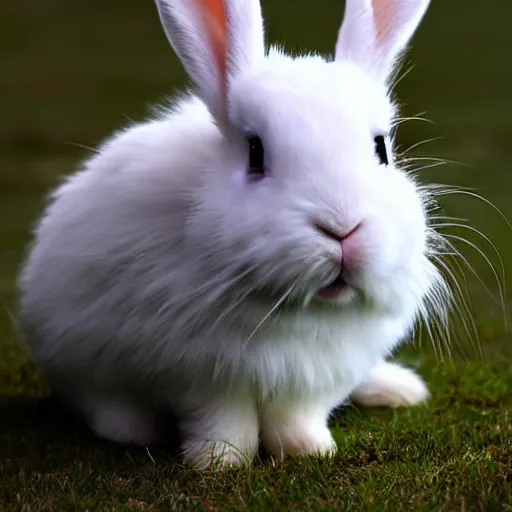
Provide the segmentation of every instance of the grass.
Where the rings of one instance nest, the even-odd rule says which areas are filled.
[[[331,425],[340,450],[334,461],[292,460],[278,464],[264,458],[249,470],[230,470],[223,474],[195,472],[182,467],[168,451],[125,449],[95,440],[81,424],[66,416],[52,402],[24,396],[4,400],[0,405],[0,413],[5,420],[0,431],[1,462],[0,496],[5,510],[237,510],[244,507],[250,510],[320,510],[328,508],[368,510],[505,510],[512,498],[512,436],[511,397],[512,379],[510,367],[470,363],[463,367],[447,364],[427,367],[435,398],[428,406],[407,410],[380,410],[364,411],[353,408],[337,412]],[[31,375],[20,373],[18,382],[27,380],[36,394],[39,390]]]
[[[151,0],[85,0],[40,2],[8,0],[0,3],[0,18],[6,23],[0,32],[1,64],[0,101],[0,416],[0,511],[133,510],[371,510],[512,510],[512,341],[496,298],[499,289],[484,259],[469,246],[461,249],[485,285],[468,275],[472,317],[479,332],[477,347],[455,321],[450,357],[435,354],[427,337],[402,349],[396,356],[425,375],[434,396],[427,405],[406,410],[345,408],[332,417],[332,429],[340,449],[333,461],[306,459],[275,463],[263,454],[253,469],[198,473],[182,467],[172,449],[128,450],[95,439],[82,424],[53,403],[44,381],[21,349],[13,318],[16,310],[15,280],[32,224],[41,209],[45,192],[89,153],[75,145],[93,146],[129,118],[142,119],[150,105],[162,100],[174,86],[184,85],[184,77],[160,30]],[[406,116],[426,110],[435,124],[409,123],[400,128],[399,143],[403,148],[430,137],[443,137],[413,151],[416,156],[432,155],[462,162],[422,173],[422,179],[473,187],[512,219],[510,133],[512,67],[507,66],[512,39],[509,27],[512,5],[509,0],[497,0],[484,10],[477,0],[434,2],[407,58],[419,66],[398,85]],[[336,0],[294,0],[292,13],[288,0],[264,0],[270,39],[288,42],[290,47],[331,51],[343,6]],[[508,271],[512,262],[512,231],[488,204],[467,196],[444,197],[442,205],[449,215],[466,218],[493,241]],[[499,258],[484,240],[466,234],[500,269]],[[512,281],[508,275],[500,281],[510,289]],[[510,310],[511,300],[506,297],[504,306]]]

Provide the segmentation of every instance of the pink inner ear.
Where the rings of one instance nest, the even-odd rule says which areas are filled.
[[[392,22],[393,16],[393,0],[372,0],[373,10],[374,22],[376,29],[377,40],[381,40],[385,38],[388,30]]]
[[[199,10],[202,14],[203,20],[211,46],[213,52],[221,75],[225,79],[227,47],[227,25],[224,4],[224,0],[195,0]]]

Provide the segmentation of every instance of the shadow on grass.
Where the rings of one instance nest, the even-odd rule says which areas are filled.
[[[0,398],[0,467],[5,463],[26,462],[34,458],[39,459],[53,460],[55,465],[60,466],[59,460],[67,462],[71,453],[75,455],[86,452],[102,452],[109,457],[124,457],[128,454],[133,457],[143,456],[144,458],[156,456],[178,461],[180,457],[180,438],[174,417],[169,414],[161,417],[166,430],[165,442],[153,445],[146,448],[119,445],[95,436],[81,417],[72,413],[53,397],[36,398],[24,397]],[[341,407],[333,412],[331,422],[340,421],[346,414],[345,409]],[[267,455],[263,449],[261,456]],[[61,452],[62,458],[56,457]]]
[[[70,412],[52,397],[38,398],[18,397],[0,398],[0,469],[10,472],[14,471],[36,469],[44,473],[58,472],[78,462],[79,458],[88,455],[100,458],[115,471],[123,459],[127,457],[132,460],[152,459],[154,455],[168,460],[177,460],[179,456],[179,437],[174,419],[168,415],[165,419],[167,431],[166,442],[145,448],[119,445],[97,437],[91,431],[82,418]]]

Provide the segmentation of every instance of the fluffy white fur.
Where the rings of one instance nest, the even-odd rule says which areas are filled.
[[[155,409],[171,408],[179,418],[185,458],[202,468],[218,460],[221,465],[251,462],[261,437],[273,455],[331,453],[336,449],[326,423],[331,409],[353,397],[364,404],[410,405],[426,399],[428,392],[420,378],[410,371],[382,361],[406,337],[440,277],[428,260],[428,236],[424,199],[413,181],[393,164],[381,166],[374,152],[374,135],[388,133],[394,113],[385,86],[355,56],[361,38],[345,37],[338,45],[336,62],[313,56],[293,58],[274,48],[264,55],[258,1],[225,0],[228,19],[227,55],[235,56],[225,76],[217,66],[196,14],[186,0],[157,0],[165,29],[201,96],[187,95],[159,118],[118,133],[55,192],[36,229],[35,240],[21,278],[21,321],[29,347],[58,394],[86,417],[95,433],[118,442],[146,444],[157,437]],[[360,228],[350,238],[353,261],[346,290],[335,300],[321,303],[314,294],[339,274],[339,243],[315,228],[317,222],[343,232],[360,222]],[[396,24],[398,47],[391,45],[385,55],[392,60],[415,29],[426,1],[388,1],[412,16]],[[268,176],[257,182],[247,179],[247,134],[257,133],[264,143]],[[344,24],[356,22],[349,17],[359,0],[349,0]]]
[[[428,389],[424,383],[413,371],[388,362],[382,362],[373,369],[368,379],[361,384],[352,392],[351,397],[353,401],[365,406],[378,406],[407,407],[427,400],[430,396]]]

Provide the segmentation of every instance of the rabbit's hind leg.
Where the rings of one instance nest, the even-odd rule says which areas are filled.
[[[415,405],[425,401],[431,396],[428,389],[421,377],[411,370],[394,363],[383,361],[374,368],[369,378],[355,389],[351,396],[352,400],[364,406],[375,406],[406,407]]]
[[[125,397],[95,395],[87,399],[83,410],[90,427],[97,436],[120,444],[145,446],[159,441],[158,421],[156,412],[150,408]]]

